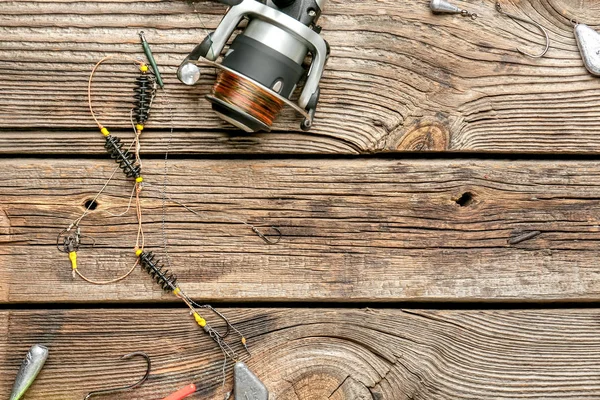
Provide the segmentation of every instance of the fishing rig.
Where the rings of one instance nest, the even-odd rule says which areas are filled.
[[[138,265],[145,271],[160,288],[182,300],[190,308],[190,313],[194,320],[219,347],[224,355],[224,364],[228,358],[238,362],[239,357],[228,338],[233,334],[239,336],[239,342],[250,355],[244,335],[220,312],[209,305],[200,305],[188,296],[178,284],[176,275],[167,269],[154,253],[146,249],[145,245],[140,195],[145,187],[151,186],[144,179],[142,172],[142,162],[140,158],[140,138],[150,114],[158,89],[163,87],[162,79],[151,51],[142,32],[140,36],[149,64],[126,56],[109,56],[100,60],[93,68],[88,81],[88,106],[91,114],[105,140],[104,148],[117,165],[108,179],[101,189],[87,206],[84,212],[56,237],[58,250],[68,254],[74,278],[78,276],[90,284],[103,285],[119,282],[129,276]],[[77,254],[82,246],[86,236],[82,234],[81,222],[89,213],[92,206],[108,185],[119,170],[133,183],[128,207],[122,215],[128,212],[135,197],[135,210],[137,221],[137,235],[133,251],[136,257],[132,267],[124,274],[116,278],[103,281],[94,280],[85,276],[78,265]],[[131,124],[135,135],[131,145],[125,146],[122,140],[100,122],[94,108],[92,100],[92,85],[95,73],[102,64],[115,58],[136,65],[139,73],[134,82],[134,104],[130,114]],[[277,228],[273,228],[279,235],[277,240],[270,239],[255,226],[236,218],[229,219],[243,223],[268,244],[276,244],[282,234]],[[202,310],[211,312],[215,317],[223,322],[224,327],[217,329],[210,324],[201,313]],[[175,200],[170,199],[188,210],[199,215],[196,211]],[[163,193],[163,202],[166,198],[166,180]]]
[[[184,84],[195,85],[201,77],[200,66],[207,66],[219,69],[216,81],[210,94],[206,96],[219,117],[235,126],[248,132],[269,131],[275,119],[286,104],[303,116],[301,129],[308,131],[312,126],[320,94],[320,82],[330,51],[328,43],[320,36],[321,28],[317,23],[327,0],[218,0],[230,8],[215,31],[211,33],[183,60],[178,70],[178,77]],[[247,27],[233,40],[221,62],[217,62],[227,42],[242,20],[248,20]],[[304,77],[304,85],[296,104],[291,98],[297,86]],[[310,60],[307,67],[302,66],[310,53]]]

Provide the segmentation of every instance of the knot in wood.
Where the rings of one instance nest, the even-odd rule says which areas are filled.
[[[439,122],[422,121],[410,127],[400,140],[396,150],[405,151],[443,151],[448,150],[450,141],[450,133],[447,127]]]

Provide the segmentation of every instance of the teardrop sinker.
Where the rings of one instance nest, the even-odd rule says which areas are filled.
[[[575,35],[582,59],[587,70],[594,75],[600,76],[600,34],[585,24],[577,24],[575,27]]]

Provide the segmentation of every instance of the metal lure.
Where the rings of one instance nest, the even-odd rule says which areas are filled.
[[[574,26],[574,32],[581,55],[582,59],[587,70],[593,75],[600,76],[600,34],[585,24],[577,23],[573,20]]]
[[[431,10],[435,13],[457,14],[461,14],[464,17],[470,17],[475,20],[478,16],[478,14],[470,12],[466,10],[461,9],[445,0],[431,0],[430,5]]]
[[[21,398],[34,381],[41,370],[47,359],[48,355],[48,349],[44,346],[37,344],[31,347],[22,363],[17,375],[15,381],[10,398],[10,400],[17,400]]]

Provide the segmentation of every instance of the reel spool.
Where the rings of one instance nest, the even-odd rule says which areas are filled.
[[[213,109],[222,119],[247,132],[269,131],[273,122],[286,104],[305,116],[300,128],[307,131],[311,128],[319,97],[319,85],[329,53],[329,45],[320,35],[321,27],[316,24],[326,0],[218,0],[231,7],[215,31],[207,36],[184,60],[178,70],[178,77],[183,84],[194,85],[200,78],[200,65],[209,65],[220,69],[214,86],[207,98],[212,104]],[[231,35],[243,19],[248,19],[248,26],[233,41],[220,63],[216,62]],[[306,80],[296,105],[289,99],[304,76]],[[312,57],[310,65],[305,69],[302,64],[309,53]]]

